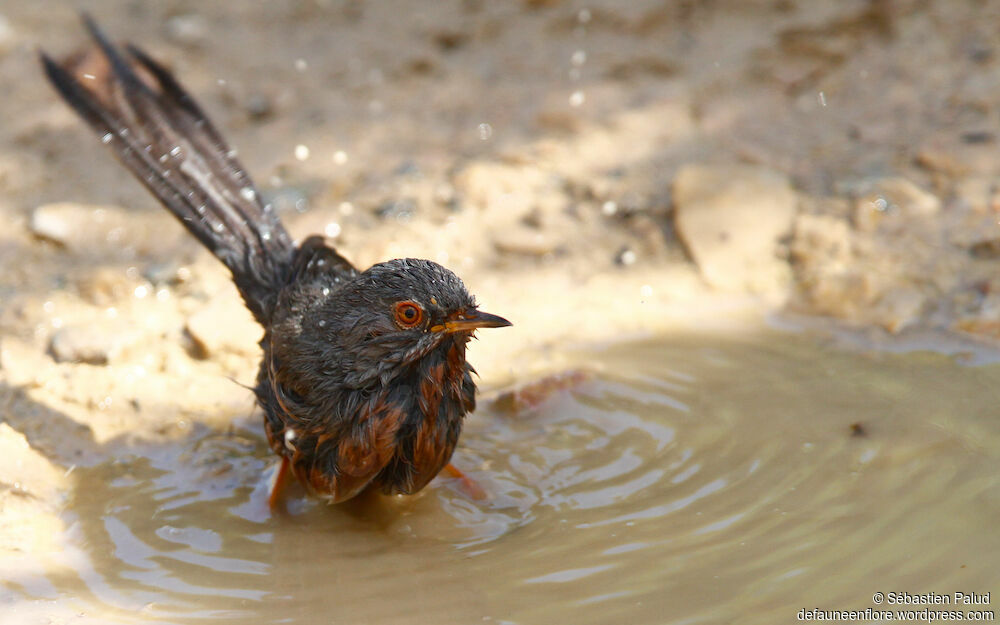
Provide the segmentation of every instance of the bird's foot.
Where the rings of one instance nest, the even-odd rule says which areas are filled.
[[[481,500],[487,497],[486,493],[478,483],[452,464],[449,463],[443,470],[452,477],[457,478],[461,490],[470,498],[476,500]]]

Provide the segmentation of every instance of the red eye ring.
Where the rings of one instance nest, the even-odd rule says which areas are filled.
[[[394,306],[394,318],[396,323],[402,328],[414,328],[422,322],[424,315],[423,310],[420,305],[413,301],[397,302]]]

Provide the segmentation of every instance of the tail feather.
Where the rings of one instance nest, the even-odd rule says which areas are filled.
[[[64,99],[113,150],[118,158],[202,244],[212,251],[230,270],[240,293],[258,322],[269,323],[279,290],[288,278],[294,254],[294,243],[270,206],[262,203],[254,184],[227,144],[196,103],[170,73],[135,46],[127,46],[128,60],[113,46],[89,17],[83,16],[86,25],[110,66],[110,78],[85,87],[66,69],[42,52],[40,57],[48,79]],[[156,84],[150,86],[133,70],[132,63],[150,75]]]

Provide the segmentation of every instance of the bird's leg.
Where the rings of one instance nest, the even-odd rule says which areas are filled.
[[[466,495],[475,500],[481,500],[486,498],[486,494],[476,481],[464,474],[460,469],[459,469],[449,462],[443,470],[451,476],[458,479],[462,490]]]
[[[290,467],[290,463],[287,457],[282,457],[280,466],[277,470],[272,481],[268,503],[271,509],[276,508],[282,498],[282,494],[285,486],[288,480],[288,475]]]

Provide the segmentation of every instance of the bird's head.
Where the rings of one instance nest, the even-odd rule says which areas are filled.
[[[417,259],[397,259],[374,265],[335,292],[317,320],[303,320],[303,324],[323,329],[330,347],[336,351],[340,371],[330,371],[351,387],[366,387],[378,380],[384,384],[437,349],[448,349],[457,344],[464,346],[476,329],[511,326],[506,319],[480,310],[459,277],[438,263]]]

